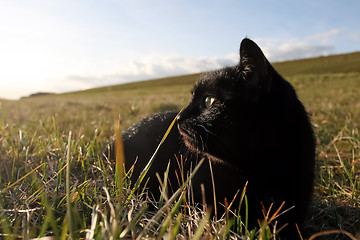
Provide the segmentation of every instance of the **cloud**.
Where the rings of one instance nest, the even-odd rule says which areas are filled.
[[[360,33],[357,33],[353,32],[348,34],[349,39],[350,39],[355,42],[356,42],[360,41]]]
[[[290,43],[284,43],[268,50],[269,59],[272,61],[281,61],[297,59],[314,57],[319,56],[323,56],[328,55],[332,53],[334,49],[334,47],[330,46],[316,45],[312,45],[306,42],[294,42]]]
[[[150,55],[139,57],[137,59],[121,60],[114,61],[112,71],[105,72],[101,74],[76,74],[70,75],[57,84],[56,88],[57,92],[70,91],[123,83],[135,81],[152,79],[170,76],[182,75],[213,70],[226,66],[234,65],[238,62],[239,57],[235,50],[234,53],[219,57],[215,56],[211,57],[199,56],[183,56],[179,54],[165,55],[154,53]],[[341,34],[341,30],[337,29],[332,29],[325,32],[307,36],[303,38],[264,38],[254,39],[262,49],[269,60],[273,62],[296,59],[307,58],[326,55],[333,54],[335,50],[333,42],[335,38]],[[71,89],[65,87],[71,85]]]
[[[324,45],[331,44],[334,38],[340,35],[341,31],[340,29],[331,29],[329,31],[313,35],[307,36],[305,39],[309,41],[315,41],[319,42]]]
[[[335,38],[341,34],[341,29],[331,29],[329,31],[317,34],[307,36],[303,38],[281,38],[283,39],[265,38],[255,39],[259,44],[270,61],[276,62],[281,61],[296,59],[306,58],[329,55],[334,53],[335,49],[334,44]]]
[[[151,54],[153,55],[143,57],[135,60],[123,61],[116,61],[114,69],[114,72],[95,75],[70,75],[64,80],[66,85],[71,84],[72,88],[77,88],[82,89],[94,87],[135,81],[152,79],[156,78],[189,74],[212,70],[227,66],[235,65],[238,61],[239,57],[237,54],[230,54],[224,57],[189,57],[178,55],[169,55]]]

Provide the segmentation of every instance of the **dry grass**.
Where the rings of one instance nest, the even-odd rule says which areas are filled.
[[[149,202],[145,194],[138,192],[137,197],[125,202],[119,200],[121,184],[127,194],[131,193],[128,177],[120,184],[115,173],[115,165],[101,156],[102,151],[115,132],[114,117],[120,119],[122,129],[150,113],[168,109],[179,109],[190,100],[189,92],[196,75],[187,78],[186,84],[179,84],[180,79],[172,79],[172,83],[154,86],[150,84],[141,89],[134,87],[97,90],[70,94],[45,96],[14,101],[1,101],[0,118],[0,218],[0,236],[12,239],[51,235],[61,238],[68,238],[70,233],[75,237],[104,238],[135,238],[141,235],[156,238],[179,239],[198,238],[209,239],[261,239],[260,235],[242,228],[234,228],[231,221],[225,216],[208,221],[209,215],[200,208],[184,204],[183,196],[174,197],[173,203],[166,206],[163,213],[158,211],[145,211],[150,204],[160,207],[157,202]],[[359,134],[360,122],[360,73],[338,73],[336,74],[300,75],[289,78],[296,88],[301,99],[309,111],[317,137],[317,166],[314,199],[308,221],[308,232],[315,233],[330,230],[343,230],[355,235],[360,231],[359,218],[360,182],[360,138]],[[338,239],[345,234],[338,231],[329,236]],[[265,236],[269,237],[272,229],[265,225]]]

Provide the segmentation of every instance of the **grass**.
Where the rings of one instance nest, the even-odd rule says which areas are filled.
[[[241,235],[246,239],[269,239],[273,230],[271,224],[264,223],[263,231],[252,231],[241,225],[236,227],[233,223],[240,220],[230,212],[215,219],[208,214],[206,210],[188,204],[185,195],[180,192],[171,199],[164,199],[158,203],[150,201],[143,189],[135,189],[133,196],[129,197],[134,185],[127,176],[132,173],[116,168],[115,163],[107,161],[101,154],[106,145],[117,131],[113,121],[120,122],[120,129],[124,129],[148,114],[169,109],[179,109],[190,100],[189,91],[199,75],[190,75],[157,80],[152,82],[133,83],[121,86],[94,89],[80,92],[43,96],[13,101],[1,100],[0,111],[0,238],[13,239],[28,239],[40,236],[53,236],[57,239],[83,238],[108,239],[131,238],[135,239],[141,237],[175,239],[239,239]],[[307,231],[313,234],[333,230],[328,237],[348,239],[343,231],[349,232],[354,237],[360,230],[360,212],[359,208],[360,196],[360,100],[360,72],[343,69],[341,63],[338,68],[339,72],[330,72],[323,68],[321,72],[314,71],[309,74],[294,74],[297,70],[285,65],[283,69],[288,71],[287,79],[294,85],[312,120],[317,138],[316,178],[313,204],[307,222]],[[163,182],[167,174],[159,173]],[[299,68],[306,69],[305,60]],[[244,196],[243,207],[247,204]]]

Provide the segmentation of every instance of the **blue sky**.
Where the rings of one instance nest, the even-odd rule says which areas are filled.
[[[16,99],[39,91],[64,92],[120,83],[210,70],[238,62],[238,49],[242,38],[248,36],[258,43],[271,62],[349,52],[360,51],[360,0],[341,1],[329,0],[278,1],[204,0],[198,1],[182,0],[134,0],[130,1],[110,0],[97,1],[93,0],[30,0],[2,0],[0,6],[0,98]]]

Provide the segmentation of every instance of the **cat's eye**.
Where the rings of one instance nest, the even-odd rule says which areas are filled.
[[[205,100],[205,107],[208,108],[214,103],[215,99],[216,98],[210,97],[206,97]]]

